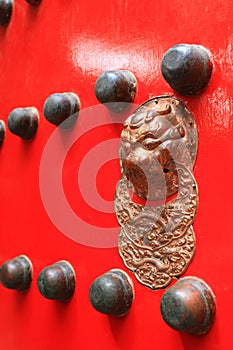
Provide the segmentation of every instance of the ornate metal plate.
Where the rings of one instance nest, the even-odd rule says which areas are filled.
[[[125,122],[120,149],[120,159],[122,170],[122,176],[117,186],[115,198],[115,209],[118,220],[121,226],[119,237],[119,252],[126,266],[135,273],[136,278],[145,285],[153,289],[163,288],[171,282],[172,278],[181,275],[187,268],[195,252],[195,238],[192,226],[196,213],[198,198],[197,185],[191,171],[197,154],[197,134],[195,122],[191,114],[181,101],[174,98],[161,96],[148,101],[137,109]],[[139,197],[147,200],[145,205],[134,203],[130,197],[131,190]],[[175,198],[168,198],[175,194]]]

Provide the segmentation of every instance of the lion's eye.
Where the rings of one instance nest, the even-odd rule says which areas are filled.
[[[137,141],[141,143],[142,143],[147,139],[157,139],[154,135],[154,134],[150,132],[146,132],[148,133],[141,134]]]
[[[142,145],[148,149],[148,150],[152,150],[158,147],[161,143],[162,142],[158,139],[148,137],[144,139],[142,143]]]

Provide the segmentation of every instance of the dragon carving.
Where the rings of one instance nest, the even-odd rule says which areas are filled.
[[[172,279],[181,275],[187,268],[193,257],[195,250],[195,237],[192,225],[196,214],[198,198],[198,192],[197,185],[192,173],[193,166],[195,162],[197,150],[197,131],[195,122],[190,112],[180,100],[170,97],[162,96],[151,99],[139,107],[131,116],[126,119],[121,136],[120,155],[120,162],[122,173],[121,178],[117,185],[115,197],[115,210],[118,221],[121,226],[118,245],[120,254],[125,264],[129,270],[133,271],[137,279],[146,286],[154,290],[166,287]]]

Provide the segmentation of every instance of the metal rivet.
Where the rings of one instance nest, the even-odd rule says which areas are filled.
[[[14,1],[12,0],[0,0],[0,25],[5,26],[3,25],[7,25],[10,21],[13,11]]]
[[[28,257],[21,255],[5,262],[4,262],[0,268],[0,280],[3,286],[7,288],[16,290],[21,291],[25,291],[29,289],[32,279],[32,264]]]
[[[40,4],[42,0],[26,0],[26,2],[27,2],[31,5],[36,6]]]
[[[11,132],[25,140],[27,140],[33,138],[37,130],[38,126],[39,118],[39,114],[36,108],[32,107],[29,107],[25,108],[17,108],[15,109],[9,114],[8,119],[8,127]]]
[[[44,113],[45,117],[49,122],[58,126],[62,123],[62,126],[69,127],[73,125],[78,116],[78,112],[80,111],[80,101],[77,95],[73,93],[69,92],[67,93],[57,93],[53,94],[47,98],[44,104]],[[67,121],[64,123],[62,122]]]
[[[53,300],[64,301],[68,300],[73,296],[75,288],[75,273],[73,268],[69,262],[63,260],[58,262],[57,262],[52,265],[47,267],[40,272],[38,279],[38,287],[40,292],[45,298]]]
[[[114,269],[109,271],[95,279],[90,288],[89,295],[91,303],[96,310],[102,313],[107,314],[114,316],[122,316],[126,315],[129,311],[131,307],[134,297],[134,292],[133,285],[131,280],[125,272],[119,269]]]
[[[120,112],[126,108],[128,103],[132,103],[135,97],[137,85],[136,79],[133,73],[127,70],[111,70],[103,73],[97,80],[95,86],[95,93],[98,100],[102,103],[107,104],[106,106],[110,109],[115,112]]]
[[[5,138],[6,130],[5,122],[2,120],[0,120],[0,146],[1,146]]]
[[[161,68],[163,77],[173,89],[177,92],[182,95],[192,95],[200,93],[208,84],[212,73],[213,65],[210,55],[209,51],[201,45],[197,45],[179,44],[169,49],[165,54],[162,60]]]
[[[209,286],[201,279],[194,277],[186,277],[181,279],[177,282],[165,292],[162,298],[160,307],[162,316],[165,322],[171,327],[176,330],[188,333],[201,334],[206,333],[211,327],[214,321],[216,311],[215,298],[213,293]]]

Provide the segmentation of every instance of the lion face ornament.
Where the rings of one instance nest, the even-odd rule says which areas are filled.
[[[195,238],[192,225],[196,213],[198,198],[197,185],[192,173],[193,166],[195,162],[197,151],[197,128],[191,113],[180,100],[166,96],[159,96],[144,103],[130,116],[126,119],[121,137],[121,142],[119,155],[122,174],[116,189],[115,202],[115,209],[118,220],[121,226],[119,237],[119,252],[125,264],[135,275],[140,282],[150,288],[155,289],[166,287],[174,277],[181,275],[187,268],[195,252]],[[144,205],[132,201],[130,193],[134,194],[139,198],[147,201]]]

